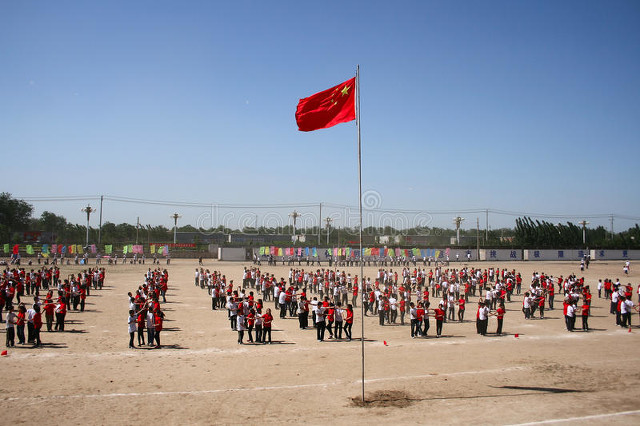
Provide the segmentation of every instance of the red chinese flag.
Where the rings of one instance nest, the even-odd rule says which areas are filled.
[[[331,127],[337,124],[350,121],[355,120],[356,116],[355,111],[355,77],[336,86],[303,99],[299,101],[296,112],[296,121],[300,131],[312,131]]]

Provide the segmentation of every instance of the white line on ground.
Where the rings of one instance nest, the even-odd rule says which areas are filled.
[[[519,426],[538,425],[556,423],[578,421],[590,420],[595,419],[601,419],[610,417],[640,414],[640,410],[635,410],[631,411],[628,411],[613,413],[583,416],[559,419],[552,419],[540,421],[524,423],[514,424],[509,426]]]
[[[331,382],[307,384],[253,387],[215,389],[209,390],[181,391],[167,391],[145,392],[98,394],[55,395],[26,397],[16,397],[8,398],[1,400],[6,402],[13,401],[38,401],[62,399],[95,398],[108,398],[125,397],[148,396],[198,395],[211,394],[225,392],[234,392],[299,389],[304,388],[333,386],[347,384],[360,384],[360,381],[347,382],[343,380],[336,380]],[[506,371],[527,370],[529,367],[511,367],[489,370],[485,369],[483,370],[465,371],[449,373],[436,373],[420,375],[398,376],[382,378],[365,379],[365,383],[371,383],[387,381],[391,381],[437,377],[451,377],[465,375],[502,373]]]

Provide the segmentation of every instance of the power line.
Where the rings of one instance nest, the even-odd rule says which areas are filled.
[[[370,207],[363,206],[363,211],[384,214],[421,214],[438,215],[486,213],[506,216],[557,219],[595,219],[612,218],[633,221],[640,221],[640,217],[621,214],[602,213],[580,214],[566,214],[512,211],[500,209],[490,209],[482,208],[437,210]],[[270,204],[249,204],[211,203],[165,200],[158,200],[119,196],[104,195],[104,200],[115,202],[146,205],[155,205],[177,207],[233,209],[278,209],[301,208],[316,208],[319,203],[292,203]],[[83,195],[81,196],[54,196],[32,197],[18,197],[24,201],[31,202],[64,202],[98,200],[101,196]],[[345,204],[322,202],[323,206],[335,209],[355,210],[359,207]]]

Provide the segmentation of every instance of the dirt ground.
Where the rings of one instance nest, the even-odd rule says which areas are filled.
[[[640,330],[636,313],[632,329],[620,329],[608,311],[608,302],[594,295],[590,332],[566,332],[561,308],[548,312],[544,320],[525,321],[520,310],[522,298],[518,296],[507,307],[504,336],[480,336],[475,333],[475,304],[470,302],[465,323],[449,322],[444,325],[443,338],[410,339],[409,326],[378,326],[376,317],[365,317],[365,404],[362,400],[361,315],[358,307],[353,332],[355,340],[316,342],[314,329],[300,330],[296,319],[274,319],[273,345],[237,345],[237,333],[231,331],[225,310],[212,311],[208,293],[192,283],[197,260],[173,260],[169,266],[169,291],[161,349],[127,348],[128,292],[136,289],[149,265],[108,265],[105,289],[91,292],[85,313],[69,311],[66,332],[42,332],[43,348],[16,347],[0,358],[4,379],[0,385],[2,424],[36,423],[55,424],[128,424],[152,422],[163,424],[297,423],[352,423],[393,422],[403,424],[519,424],[525,423],[640,424]],[[561,262],[476,263],[471,266],[512,268],[522,273],[526,287],[533,270],[558,276],[573,273],[584,276],[594,292],[598,278],[618,278],[637,287],[640,274],[633,263],[630,277],[622,276],[622,262],[592,262],[590,269],[581,274],[577,264]],[[239,284],[242,268],[250,263],[208,261],[204,267],[221,272]],[[261,266],[262,271],[285,277],[289,267]],[[61,277],[79,270],[79,266],[63,266]],[[365,267],[365,276],[374,276],[376,267]],[[344,268],[353,275],[359,273],[359,267]],[[488,329],[495,331],[495,320],[492,316]]]

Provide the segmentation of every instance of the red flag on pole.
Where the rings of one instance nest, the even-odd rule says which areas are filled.
[[[337,124],[355,120],[356,116],[355,109],[355,77],[336,86],[303,99],[299,101],[296,112],[296,121],[300,131],[312,131],[331,127]]]

